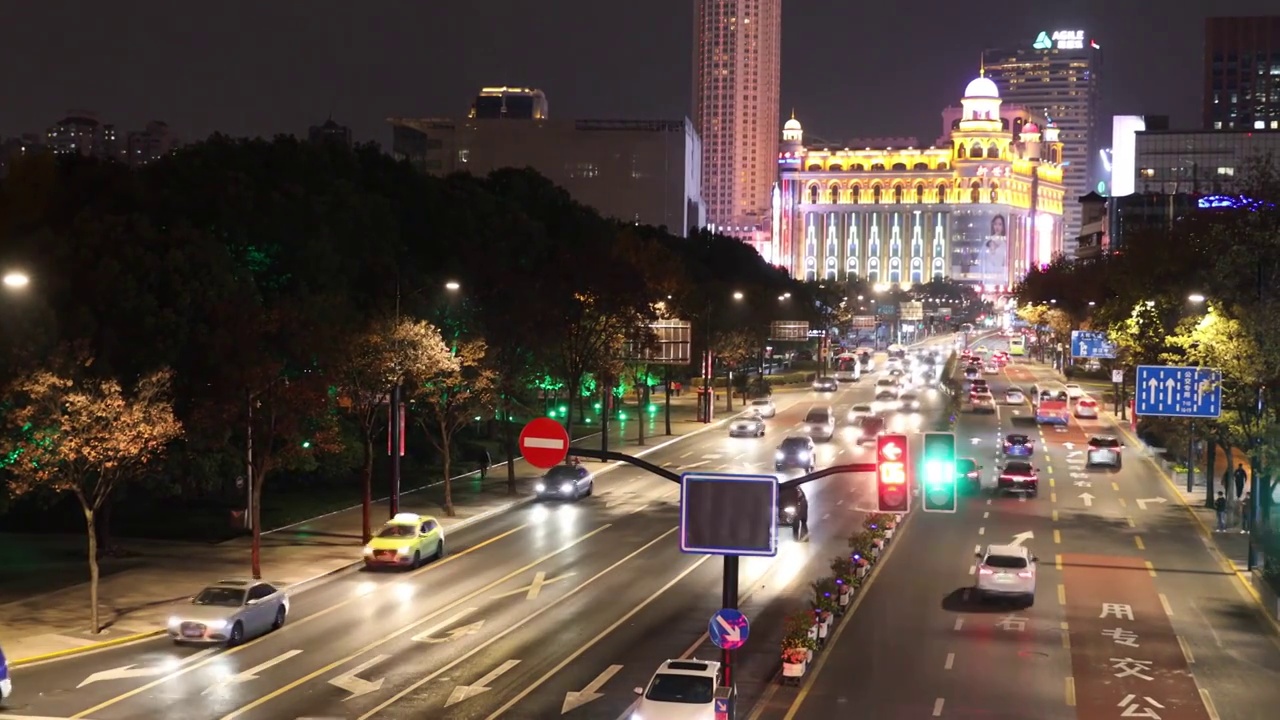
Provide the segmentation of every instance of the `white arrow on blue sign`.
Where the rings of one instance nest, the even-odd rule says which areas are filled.
[[[1219,369],[1185,366],[1137,366],[1135,393],[1135,412],[1140,415],[1198,418],[1220,418],[1222,403],[1222,375]]]
[[[1071,356],[1079,358],[1116,358],[1115,345],[1109,341],[1105,332],[1093,331],[1078,331],[1071,332]]]
[[[708,633],[714,645],[723,650],[736,650],[744,645],[749,635],[749,622],[745,615],[738,610],[730,608],[725,608],[716,612],[710,620]]]

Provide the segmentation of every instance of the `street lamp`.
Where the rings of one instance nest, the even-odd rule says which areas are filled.
[[[30,281],[30,277],[25,273],[18,271],[10,271],[3,276],[3,283],[7,288],[14,289],[22,289],[29,285]]]
[[[1198,293],[1194,293],[1188,296],[1188,300],[1193,303],[1199,304],[1205,302],[1206,299],[1204,295]]]
[[[737,291],[733,293],[733,298],[736,300],[741,300],[744,298],[744,294],[740,291]]]
[[[452,291],[456,291],[460,289],[460,284],[455,281],[447,281],[444,286],[446,290]]]

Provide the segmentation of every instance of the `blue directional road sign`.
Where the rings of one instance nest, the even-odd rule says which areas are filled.
[[[744,645],[749,635],[749,622],[746,616],[738,610],[727,608],[716,612],[710,620],[708,633],[714,645],[723,650],[736,650]]]
[[[729,716],[729,699],[725,698],[716,698],[714,701],[714,708],[715,720],[728,720]]]
[[[1095,331],[1077,331],[1071,332],[1071,356],[1079,358],[1116,358],[1116,349],[1114,344],[1107,339],[1106,333]]]
[[[1140,415],[1198,418],[1216,418],[1220,417],[1222,402],[1222,372],[1216,369],[1184,366],[1137,366],[1135,391],[1135,412]]]
[[[777,554],[778,498],[778,479],[772,475],[745,475],[714,473],[686,473],[681,476],[681,503],[680,534],[682,551],[695,554],[773,556]]]

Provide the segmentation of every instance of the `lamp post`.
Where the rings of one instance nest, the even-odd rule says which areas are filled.
[[[9,271],[3,277],[3,283],[6,288],[12,290],[20,290],[26,287],[30,284],[30,278],[26,273],[19,271]]]
[[[702,417],[704,424],[712,423],[712,414],[714,403],[714,356],[712,350],[712,334],[711,319],[715,301],[709,297],[704,315],[704,322],[706,326],[705,337],[706,344],[703,361],[703,397],[701,401]],[[729,397],[730,409],[732,400],[731,373],[727,378],[726,389]],[[731,296],[734,301],[742,301],[746,296],[740,291],[734,291]]]

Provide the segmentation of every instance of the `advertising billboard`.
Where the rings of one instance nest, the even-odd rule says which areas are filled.
[[[982,207],[959,209],[952,213],[952,243],[951,252],[952,276],[956,281],[992,286],[1006,286],[1010,284],[1009,231],[1009,219],[1003,206]]]

